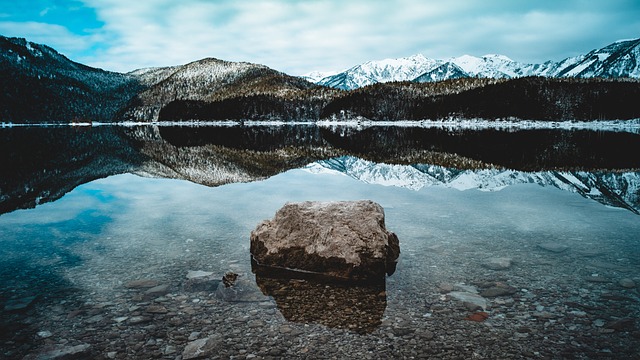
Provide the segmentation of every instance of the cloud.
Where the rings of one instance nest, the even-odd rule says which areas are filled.
[[[42,43],[52,47],[58,51],[64,53],[75,53],[83,51],[92,46],[99,39],[93,36],[84,36],[75,34],[69,31],[65,26],[32,21],[26,22],[0,21],[0,33],[6,36],[13,37],[23,37],[33,42]]]
[[[504,0],[479,2],[470,0],[426,1],[410,0],[388,1],[372,0],[328,1],[312,0],[304,1],[282,0],[260,1],[152,0],[142,1],[120,0],[82,0],[84,6],[93,10],[100,26],[93,26],[87,34],[66,32],[62,26],[37,23],[14,24],[13,32],[76,54],[75,60],[111,70],[128,71],[141,67],[183,64],[207,57],[259,63],[293,74],[300,74],[314,70],[340,70],[368,60],[407,56],[418,53],[435,58],[445,58],[464,54],[477,55],[500,53],[519,61],[530,62],[557,60],[599,47],[621,38],[637,37],[640,26],[639,6],[630,1],[620,0],[597,2],[582,0],[521,2]]]

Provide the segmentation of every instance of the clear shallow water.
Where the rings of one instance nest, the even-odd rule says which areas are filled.
[[[210,129],[164,131],[164,138],[149,127],[122,136],[112,129],[63,135],[50,146],[37,149],[3,179],[3,184],[18,183],[19,192],[4,191],[1,204],[29,204],[28,194],[38,194],[37,207],[0,214],[0,301],[4,306],[0,326],[0,351],[7,359],[89,344],[88,358],[180,358],[190,342],[207,338],[216,346],[210,357],[231,358],[396,358],[400,357],[463,358],[632,358],[638,355],[640,298],[637,285],[640,281],[640,230],[637,173],[571,172],[546,171],[531,173],[497,170],[458,170],[424,164],[398,165],[367,162],[357,158],[331,155],[312,166],[304,166],[311,150],[289,150],[269,142],[288,137],[293,129],[244,133],[236,128],[233,140]],[[287,201],[372,199],[385,207],[387,228],[399,235],[401,252],[397,269],[382,288],[354,288],[294,281],[268,282],[251,274],[249,234],[261,220],[269,218]],[[189,271],[210,271],[217,280],[228,270],[240,274],[241,291],[231,293],[219,287],[219,280],[197,285],[185,279]],[[487,303],[485,322],[467,320],[479,310],[452,297],[452,291],[479,291]],[[381,140],[381,134],[371,133],[354,145],[341,140],[345,134],[331,140],[333,145],[359,152],[371,146],[369,138]],[[82,149],[69,160],[54,156],[59,144]],[[482,136],[445,133],[446,142],[465,144],[464,139]],[[142,279],[164,288],[156,292],[130,285]],[[223,173],[223,179],[257,180],[252,182],[220,184],[213,174]],[[500,270],[492,269],[490,259],[509,259],[510,265]],[[398,132],[402,144],[419,142],[420,136]],[[253,139],[260,144],[257,155],[242,148]],[[501,296],[490,296],[484,291],[494,288],[509,290]],[[606,139],[605,135],[582,134],[579,140]],[[27,308],[10,310],[17,300],[29,301]],[[127,171],[189,180],[142,177]],[[297,157],[294,163],[273,165],[282,158]],[[582,153],[568,142],[560,142],[573,153]],[[222,147],[205,142],[215,134]],[[429,140],[438,143],[441,138],[429,132]],[[622,162],[631,165],[638,159],[629,157]],[[315,139],[312,148],[326,143]],[[211,188],[194,182],[218,185]],[[487,143],[474,145],[487,150]],[[558,139],[573,136],[553,134]]]
[[[491,299],[490,318],[482,326],[493,331],[541,323],[533,314],[537,307],[565,307],[552,320],[578,310],[566,308],[566,302],[580,301],[587,306],[596,306],[603,293],[622,292],[634,301],[608,314],[595,315],[592,320],[639,316],[636,289],[624,290],[617,284],[621,278],[636,278],[640,271],[639,216],[629,211],[605,206],[573,193],[533,184],[513,185],[498,191],[459,190],[436,186],[415,191],[397,187],[367,184],[337,173],[313,173],[303,170],[292,170],[263,181],[227,185],[211,188],[181,180],[145,178],[128,174],[112,176],[81,185],[57,201],[28,210],[20,210],[0,216],[0,230],[2,234],[3,298],[39,296],[28,316],[34,330],[53,332],[53,340],[61,331],[51,319],[52,309],[67,304],[109,304],[100,313],[111,329],[119,298],[129,308],[137,303],[125,285],[132,280],[153,279],[170,287],[169,300],[184,295],[217,299],[211,293],[194,295],[183,289],[188,270],[201,270],[221,274],[231,271],[241,274],[254,289],[254,305],[274,300],[259,291],[251,272],[248,234],[262,219],[270,218],[286,201],[372,199],[385,207],[387,227],[398,234],[402,251],[396,273],[386,280],[386,309],[375,328],[366,336],[385,341],[399,322],[412,334],[427,325],[436,333],[457,327],[437,325],[438,316],[452,317],[470,331],[476,331],[475,324],[463,319],[469,312],[440,293],[441,283],[473,285],[481,281],[501,281],[517,289],[516,300],[526,305],[508,318],[500,303],[512,301],[513,297]],[[514,263],[509,269],[497,271],[483,267],[484,260],[496,257],[510,257]],[[256,305],[255,318],[273,317],[279,325],[289,323],[279,315],[287,309],[278,309],[275,314]],[[549,243],[567,245],[567,250],[557,253],[537,247]],[[217,306],[235,307],[242,312],[247,311],[247,304],[221,301]],[[308,335],[332,329],[321,327],[302,328]],[[606,282],[590,282],[590,277],[606,278]],[[582,324],[580,329],[599,329],[590,324]],[[553,335],[553,325],[543,327]],[[136,299],[146,305],[150,299]],[[260,324],[268,329],[269,321]]]

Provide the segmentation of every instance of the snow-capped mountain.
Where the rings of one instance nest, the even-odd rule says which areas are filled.
[[[640,39],[633,39],[631,40],[620,40],[600,49],[594,50],[585,55],[581,55],[573,58],[565,59],[563,66],[557,72],[554,76],[563,77],[578,77],[582,78],[599,77],[629,77],[636,78],[640,77]]]
[[[401,81],[412,80],[425,73],[433,70],[445,62],[440,60],[429,59],[420,54],[408,57],[395,59],[386,59],[378,61],[369,61],[351,68],[338,74],[321,79],[317,83],[321,85],[347,90],[382,82]]]
[[[625,77],[640,78],[640,39],[618,41],[603,48],[591,51],[587,54],[568,58],[558,62],[548,61],[541,64],[528,64],[515,61],[503,55],[491,54],[480,57],[465,55],[444,60],[431,59],[419,54],[405,58],[371,61],[358,65],[339,73],[325,77],[315,82],[321,85],[347,90],[353,89],[381,82],[400,81],[414,81],[419,82],[438,81],[466,77],[509,78],[529,76],[590,78],[595,77]]]
[[[300,76],[302,78],[306,80],[311,82],[316,83],[324,78],[335,75],[339,72],[335,71],[313,71],[308,73],[307,73]]]
[[[339,173],[367,183],[388,186],[396,186],[416,190],[431,186],[440,186],[457,189],[462,191],[473,189],[484,191],[498,191],[508,186],[529,183],[555,187],[562,190],[573,192],[606,205],[624,208],[640,215],[640,172],[607,173],[556,171],[528,172],[496,169],[468,170],[461,170],[434,165],[421,164],[413,165],[404,165],[377,163],[350,156],[344,156],[325,160],[321,160],[308,165],[305,170],[314,173]]]
[[[454,63],[450,62],[446,62],[432,70],[428,71],[417,77],[411,81],[418,82],[434,82],[441,81],[449,79],[455,79],[460,78],[469,77],[469,73],[465,72],[464,70]]]

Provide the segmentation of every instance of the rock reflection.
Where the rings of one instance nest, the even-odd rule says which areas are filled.
[[[278,273],[269,274],[265,269],[258,269],[254,267],[257,285],[265,295],[273,297],[279,310],[288,321],[303,323],[315,323],[334,328],[344,329],[360,333],[370,333],[381,324],[383,315],[387,306],[385,278],[381,278],[379,281],[363,283],[351,283],[331,281],[324,278],[302,276],[290,277],[285,277]]]

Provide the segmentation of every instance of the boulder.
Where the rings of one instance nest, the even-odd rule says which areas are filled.
[[[395,270],[396,262],[400,252],[398,237],[385,229],[384,212],[380,205],[372,201],[362,200],[355,201],[287,203],[278,211],[273,219],[264,221],[251,233],[251,252],[254,263],[259,267],[276,268],[320,274],[336,278],[359,281],[384,279],[385,274],[391,275]]]

